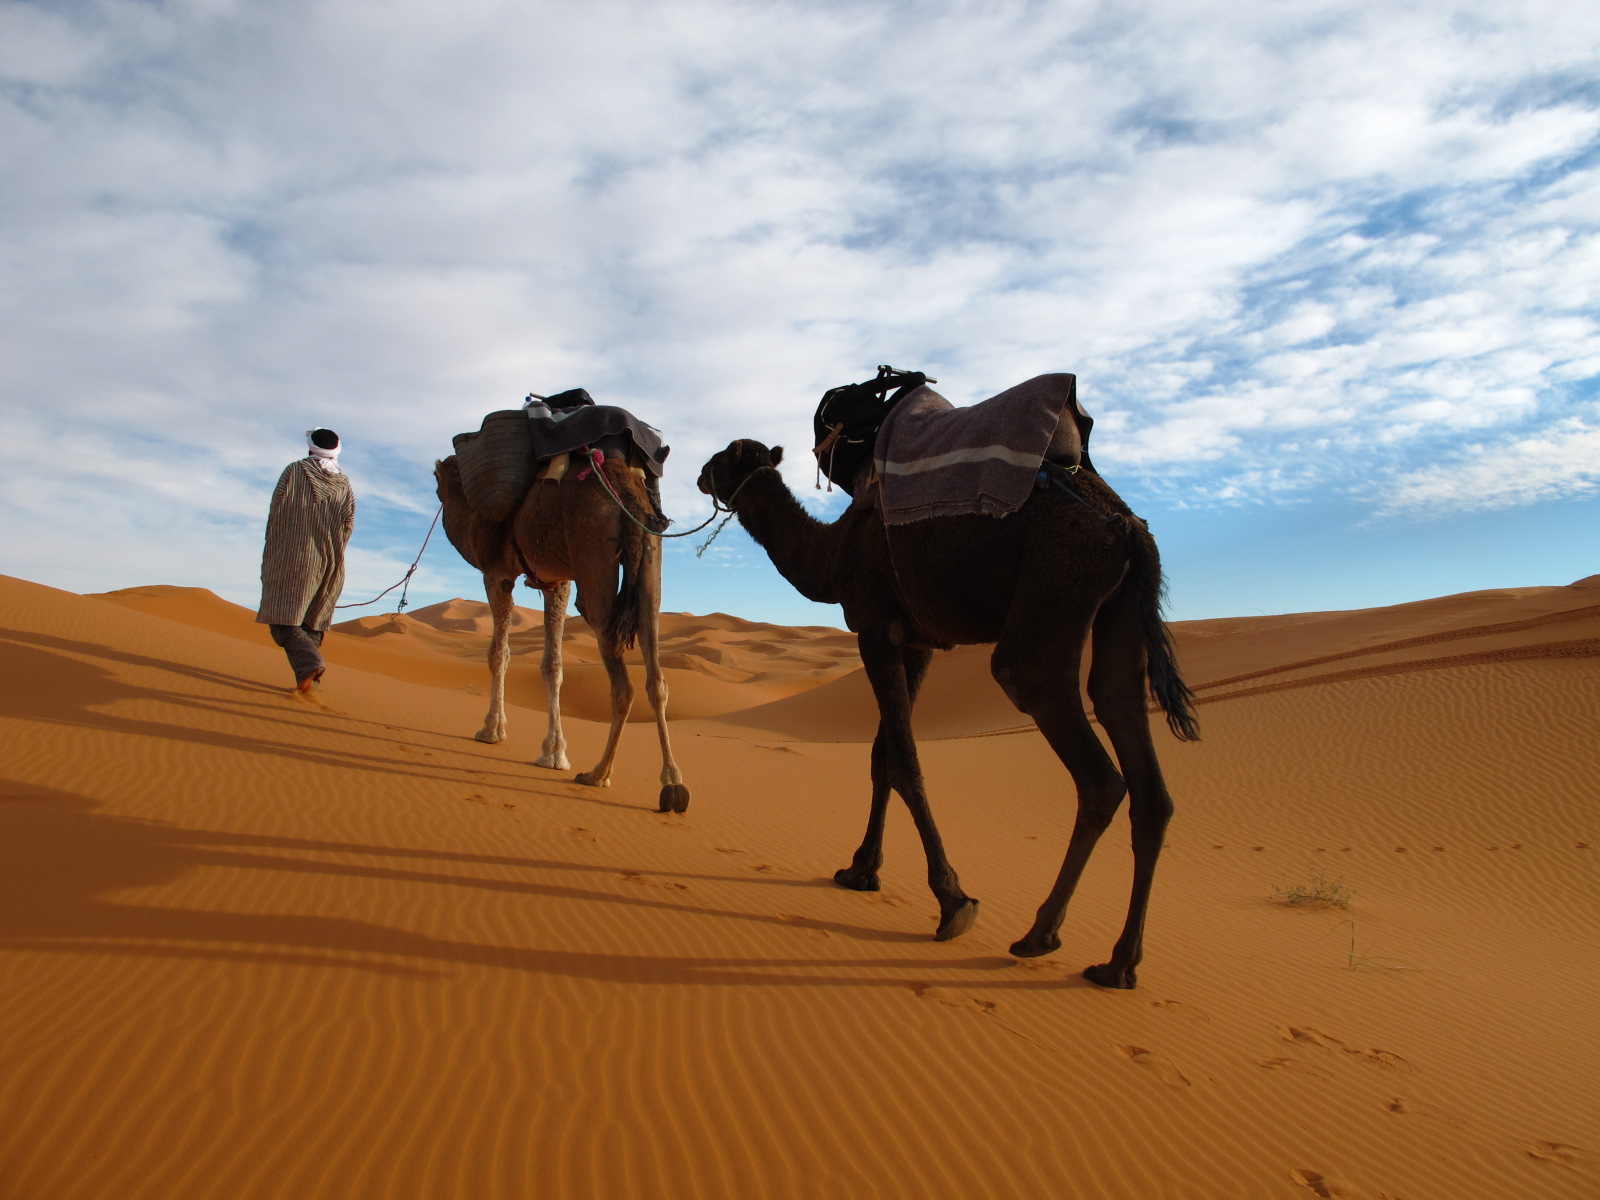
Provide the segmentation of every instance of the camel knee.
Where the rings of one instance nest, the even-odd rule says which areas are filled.
[[[612,706],[614,714],[625,714],[631,711],[635,697],[635,689],[631,683],[624,681],[612,688]]]
[[[1017,670],[1012,664],[1000,662],[997,655],[991,662],[991,674],[1011,703],[1021,711],[1025,710],[1020,690]]]
[[[1124,673],[1109,675],[1103,672],[1098,673],[1091,669],[1086,689],[1097,716],[1103,713],[1112,714],[1133,709],[1143,712],[1145,705],[1145,677],[1142,668],[1135,676]]]
[[[1098,835],[1108,828],[1127,793],[1126,783],[1113,772],[1109,777],[1087,786],[1079,785],[1077,825]]]
[[[1077,699],[1076,663],[1072,664],[1069,679],[1067,669],[1042,670],[1038,660],[1014,661],[997,653],[991,661],[991,674],[1014,706],[1024,714],[1035,717],[1060,704],[1064,689],[1068,690],[1076,703]]]
[[[1166,830],[1175,810],[1172,801],[1163,789],[1158,795],[1153,796],[1134,794],[1130,800],[1130,812],[1135,846],[1152,845],[1159,849],[1164,840]]]

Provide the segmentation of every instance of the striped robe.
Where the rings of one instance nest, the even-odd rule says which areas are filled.
[[[267,524],[262,570],[262,600],[256,619],[258,623],[327,629],[344,582],[344,551],[354,526],[355,499],[347,476],[326,471],[308,457],[286,466],[275,488]]]

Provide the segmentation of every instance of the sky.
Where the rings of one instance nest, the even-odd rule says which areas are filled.
[[[344,602],[364,602],[404,576],[436,511],[431,464],[488,412],[576,386],[659,427],[672,447],[662,495],[680,530],[710,515],[693,484],[703,461],[736,437],[786,446],[786,481],[822,520],[836,517],[847,497],[814,489],[810,417],[822,392],[890,365],[927,372],[954,404],[975,403],[1042,372],[1076,373],[1097,467],[1157,535],[1175,620],[1364,607],[1489,588],[1566,584],[1600,569],[1600,5],[1532,0],[1465,3],[1261,0],[1052,3],[525,0],[0,0],[0,572],[77,592],[177,583],[255,607],[265,515],[274,481],[316,424],[337,429],[359,505]],[[663,609],[841,626],[839,609],[805,602],[735,525],[698,555],[704,534],[666,543]],[[478,575],[436,534],[407,592],[411,607],[482,592]],[[397,593],[340,617],[394,610]]]

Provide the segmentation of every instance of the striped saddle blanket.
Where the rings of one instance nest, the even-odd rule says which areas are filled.
[[[879,502],[887,525],[905,524],[940,516],[975,514],[1002,517],[1021,509],[1035,486],[1043,460],[1089,465],[1086,450],[1092,420],[1077,404],[1075,374],[1058,373],[1038,376],[975,405],[957,408],[926,384],[909,393],[890,410],[878,434],[873,456],[880,487]]]

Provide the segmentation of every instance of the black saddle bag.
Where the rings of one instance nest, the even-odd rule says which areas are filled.
[[[920,372],[903,371],[887,366],[879,366],[876,379],[833,388],[824,394],[814,416],[814,452],[821,470],[831,482],[853,497],[855,480],[862,465],[870,461],[878,432],[887,414],[904,396],[927,383],[936,382]]]

